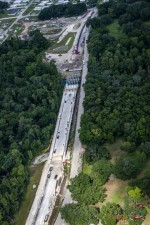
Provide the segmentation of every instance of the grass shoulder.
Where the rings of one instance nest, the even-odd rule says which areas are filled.
[[[35,7],[35,5],[31,4],[26,10],[23,14],[23,16],[25,16],[32,12]]]
[[[41,176],[44,165],[44,163],[40,163],[42,164],[39,164],[34,167],[30,167],[29,169],[30,175],[30,179],[25,196],[20,209],[18,213],[15,218],[15,223],[16,225],[25,224],[25,222],[26,220],[31,207],[37,190],[38,185],[40,181]],[[33,185],[36,185],[36,188],[33,188]]]
[[[75,32],[71,32],[69,33],[58,43],[56,43],[49,49],[51,53],[57,53],[55,54],[63,53],[67,53],[69,51],[73,44],[75,37],[76,33]],[[62,48],[64,47],[66,46],[66,48]]]

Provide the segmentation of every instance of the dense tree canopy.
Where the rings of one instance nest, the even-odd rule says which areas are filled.
[[[88,43],[89,56],[87,80],[85,86],[84,113],[81,119],[80,140],[86,145],[85,154],[86,163],[92,164],[92,175],[100,178],[106,182],[112,170],[117,178],[124,180],[136,178],[136,177],[147,162],[147,159],[150,155],[150,118],[149,116],[150,106],[150,27],[149,23],[150,17],[150,4],[148,0],[110,0],[106,2],[98,1],[97,8],[98,6],[99,17],[88,20],[86,25],[91,27]],[[121,150],[126,151],[123,157],[115,159],[113,168],[107,161],[110,156],[105,155],[104,146],[109,146],[108,143],[114,143],[118,138],[122,140]],[[144,195],[148,198],[150,181],[149,175],[133,181],[129,184],[134,187],[139,187]],[[129,224],[136,224],[137,221],[132,218],[136,215],[135,204],[133,211],[131,207],[123,209]],[[114,214],[107,212],[107,207],[101,215],[102,223],[111,224],[116,224],[117,218],[109,221],[107,215]],[[144,219],[147,213],[145,208],[140,210],[140,214]],[[113,156],[113,146],[111,150]],[[137,224],[142,224],[139,220]]]
[[[141,19],[144,21],[149,20],[150,16],[150,5],[149,0],[141,0],[143,1],[135,0],[124,0],[118,1],[110,0],[107,2],[102,3],[104,4],[98,4],[98,6],[99,16],[106,15],[110,15],[112,18],[113,19],[119,18],[119,20],[124,16],[128,17],[128,22],[131,21],[138,20],[136,19]],[[127,4],[128,3],[130,4]]]
[[[120,206],[114,203],[109,203],[109,202],[107,203],[101,207],[100,214],[100,218],[103,225],[116,225],[116,224],[119,219],[120,218],[121,218],[122,211]]]
[[[150,138],[150,120],[148,115],[150,108],[150,86],[149,77],[150,71],[149,67],[150,61],[150,51],[148,47],[150,44],[150,28],[135,16],[132,20],[123,22],[123,24],[120,28],[122,32],[122,36],[117,39],[113,37],[107,28],[108,27],[101,24],[101,17],[88,21],[88,25],[93,26],[88,41],[88,46],[90,54],[87,81],[85,85],[85,96],[84,107],[85,111],[81,121],[80,137],[82,142],[88,146],[95,145],[101,145],[106,142],[112,143],[118,137],[123,137],[125,142],[121,148],[129,152],[135,151],[140,146],[147,146]],[[111,9],[120,10],[115,17],[119,20],[121,17],[126,15],[126,8],[130,8],[130,6],[115,8],[116,1],[111,0],[111,1],[99,5],[100,16],[108,14],[113,19],[115,15],[110,13]],[[143,1],[139,7],[149,8],[149,2]],[[146,155],[149,155],[149,150],[141,147],[141,151],[145,151]],[[135,10],[135,14],[140,12]],[[124,31],[127,35],[123,35]]]
[[[63,219],[65,219],[66,222],[70,224],[68,225],[81,225],[94,224],[96,225],[98,221],[98,213],[97,209],[91,206],[80,205],[80,206],[74,203],[66,205],[61,209],[61,215]]]
[[[10,225],[12,222],[13,216],[17,211],[24,194],[28,179],[27,164],[39,151],[48,146],[50,138],[53,132],[61,97],[62,90],[61,81],[61,77],[58,73],[54,64],[47,64],[43,63],[40,54],[42,50],[49,45],[45,38],[44,38],[37,33],[36,38],[32,36],[31,41],[22,41],[18,39],[12,39],[7,41],[0,46],[0,63],[1,67],[0,74],[0,99],[1,103],[0,108],[0,159],[1,157],[0,166],[0,224]]]
[[[89,7],[93,7],[96,6],[97,0],[87,0],[86,3]]]
[[[108,177],[109,177],[112,172],[113,174],[113,166],[110,162],[105,159],[102,159],[94,163],[92,168],[93,174],[103,183],[101,184],[105,184],[108,179]]]
[[[139,152],[135,155],[122,157],[117,160],[116,163],[114,171],[117,177],[123,180],[134,178],[136,177],[139,172],[142,168],[145,161],[146,157],[144,153],[139,153]]]
[[[95,162],[96,161],[102,158],[106,159],[110,159],[110,153],[106,147],[98,145],[90,145],[92,146],[87,146],[84,156],[87,163]]]
[[[72,194],[72,199],[78,201],[78,203],[88,205],[95,204],[100,201],[100,202],[104,202],[103,201],[105,197],[104,190],[105,189],[101,187],[99,183],[93,182],[95,181],[88,176],[88,175],[81,173],[79,175],[72,179],[71,178],[71,183],[72,184],[68,185],[68,188]]]
[[[64,16],[65,17],[78,16],[86,12],[87,11],[86,4],[84,3],[78,3],[76,4],[69,3],[65,4],[53,5],[47,8],[44,8],[40,13],[38,17],[41,20],[45,20],[53,18],[62,17]]]
[[[143,200],[139,201],[139,196],[141,199],[141,195],[139,191],[136,191],[134,189],[130,199],[130,196],[125,196],[124,203],[124,205],[123,214],[127,221],[129,225],[142,225],[145,218],[148,212],[147,213],[146,205],[145,205]],[[135,219],[135,217],[138,218],[142,218],[140,219]],[[136,197],[136,198],[132,198],[133,196]],[[137,201],[137,197],[138,197],[138,201]]]
[[[137,186],[141,189],[144,194],[149,196],[150,198],[150,187],[149,189],[150,185],[150,176],[146,176],[140,179],[138,179],[134,181],[130,182],[130,185],[134,187],[138,187]]]
[[[132,189],[128,191],[128,194],[131,199],[135,202],[136,202],[140,201],[142,197],[142,193],[140,189],[137,187],[134,189]]]
[[[0,1],[0,12],[1,14],[2,10],[8,8],[8,2],[4,2]]]
[[[133,152],[135,149],[135,144],[130,142],[126,142],[128,141],[124,142],[123,142],[121,146],[121,150],[123,150],[129,152]]]

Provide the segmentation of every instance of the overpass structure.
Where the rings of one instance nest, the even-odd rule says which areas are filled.
[[[81,73],[78,72],[77,74],[77,72],[71,75],[66,77],[66,84],[70,85],[75,84],[80,84],[81,77]]]

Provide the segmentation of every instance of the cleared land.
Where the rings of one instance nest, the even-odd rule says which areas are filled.
[[[109,202],[113,202],[117,203],[121,205],[123,205],[123,199],[126,193],[127,188],[128,184],[129,181],[125,181],[118,179],[115,178],[110,180],[105,184],[106,190],[107,188],[106,194],[107,196],[105,201],[104,202],[104,203]],[[107,144],[106,146],[111,154],[111,160],[110,160],[114,165],[116,161],[116,160],[120,158],[122,156],[126,156],[127,154],[127,153],[121,150],[120,147],[122,143],[122,140],[117,140],[115,143],[111,144]]]
[[[53,53],[59,54],[60,53],[64,53],[68,52],[68,50],[72,47],[74,40],[76,32],[75,34],[75,32],[71,33],[71,32],[67,34],[63,39],[63,40],[58,43],[54,44],[50,49],[50,52]],[[67,46],[67,50],[57,50],[57,49],[65,46],[68,40],[69,39],[70,39],[69,44]]]
[[[61,29],[56,28],[56,29],[44,31],[45,30],[40,31],[45,35],[51,35],[59,33],[61,30]]]
[[[110,34],[115,38],[119,38],[123,36],[125,34],[122,33],[120,25],[119,25],[117,20],[114,21],[114,22],[107,26],[108,29]]]
[[[122,207],[123,205],[123,201],[124,197],[126,194],[128,183],[128,181],[123,181],[119,179],[114,178],[113,180],[109,180],[104,186],[105,186],[107,190],[106,193],[107,196],[104,203],[109,202],[114,202],[121,205]]]
[[[15,222],[16,225],[25,224],[25,222],[26,220],[34,199],[37,188],[33,189],[33,185],[36,185],[36,187],[38,186],[41,176],[44,163],[42,163],[33,168],[30,168],[30,181],[27,187],[27,189],[24,200],[18,214],[16,215]]]

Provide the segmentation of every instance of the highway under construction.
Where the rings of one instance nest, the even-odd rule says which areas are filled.
[[[67,149],[71,126],[77,92],[81,81],[82,67],[75,69],[70,70],[70,75],[66,77],[66,80],[59,112],[55,129],[52,142],[50,148],[48,159],[45,164],[42,174],[40,182],[30,211],[27,219],[25,225],[48,225],[48,222],[54,208],[55,202],[60,190],[61,185],[64,175],[64,163],[66,160]],[[90,12],[81,27],[80,30],[75,39],[75,47],[77,43],[81,43],[83,38],[85,37],[85,23],[88,18],[93,14]],[[79,45],[83,53],[84,46]],[[85,64],[84,62],[82,66]]]

